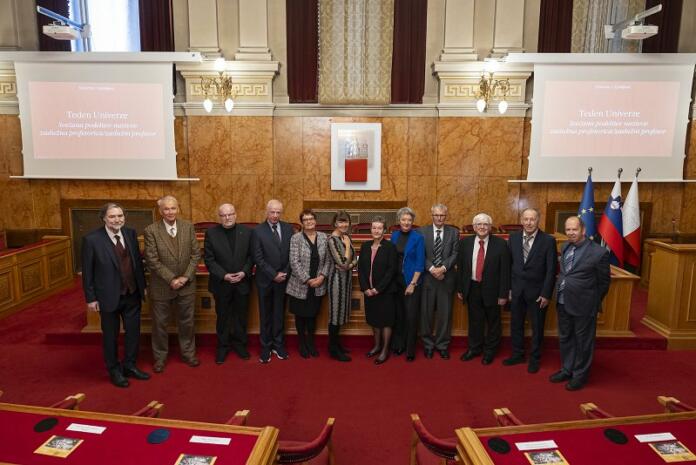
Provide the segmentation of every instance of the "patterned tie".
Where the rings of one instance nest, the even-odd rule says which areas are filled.
[[[116,248],[120,255],[121,254],[123,253],[125,249],[120,239],[120,236],[117,234],[113,236],[116,240]]]
[[[485,257],[485,244],[484,240],[479,240],[479,245],[480,245],[477,257],[476,269],[475,274],[475,279],[478,283],[482,281],[482,277],[484,265]]]
[[[273,223],[272,228],[275,240],[279,244],[281,243],[281,239],[280,234],[278,230],[278,225]]]
[[[563,258],[564,270],[565,270],[564,274],[566,274],[572,270],[576,246],[571,244],[568,248],[567,252]],[[560,295],[564,290],[566,282],[564,278],[559,285],[558,292]]]
[[[530,243],[533,237],[534,236],[526,235],[524,236],[523,247],[523,259],[525,263],[526,263],[531,247],[530,248]]]
[[[442,264],[442,258],[443,248],[441,234],[442,231],[438,229],[436,232],[437,235],[434,244],[434,261],[433,265],[436,267],[440,267]]]
[[[176,237],[176,229],[173,227],[171,227],[169,231],[169,232],[171,236],[172,237]]]

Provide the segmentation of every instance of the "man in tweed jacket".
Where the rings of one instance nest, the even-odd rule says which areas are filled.
[[[195,291],[196,291],[195,274],[200,255],[200,251],[193,225],[187,221],[176,218],[179,212],[178,201],[172,196],[165,196],[157,201],[162,220],[154,223],[146,228],[144,232],[145,249],[144,253],[147,266],[150,273],[149,294],[152,317],[152,345],[154,362],[153,371],[159,374],[163,371],[168,352],[168,340],[167,327],[172,303],[176,307],[180,350],[184,363],[196,368],[200,363],[196,356],[194,325]]]

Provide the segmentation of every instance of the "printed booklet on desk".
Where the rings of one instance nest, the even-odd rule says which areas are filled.
[[[555,465],[569,465],[568,463],[559,450],[545,450],[543,451],[538,451],[526,452],[524,454],[530,463],[532,465],[552,464]]]
[[[216,461],[217,457],[215,456],[189,455],[191,454],[181,454],[175,463],[175,465],[213,465]]]
[[[57,457],[66,458],[84,441],[81,439],[69,438],[67,437],[53,435],[38,448],[33,453]]]
[[[662,442],[657,442],[649,443],[649,446],[666,462],[679,462],[696,461],[696,456],[679,441],[664,441]]]

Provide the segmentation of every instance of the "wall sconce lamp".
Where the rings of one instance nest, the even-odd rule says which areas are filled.
[[[504,114],[508,108],[508,104],[506,98],[510,88],[509,78],[494,80],[494,73],[497,69],[498,65],[498,61],[492,60],[487,62],[485,71],[483,71],[479,83],[479,91],[477,94],[477,100],[476,105],[478,112],[483,113],[487,109],[489,100],[492,100],[497,90],[502,94],[502,99],[498,104],[498,110],[500,114]]]
[[[219,72],[219,76],[213,77],[200,76],[201,88],[204,94],[205,98],[203,102],[203,106],[206,112],[210,113],[213,108],[213,99],[218,99],[223,100],[225,109],[228,113],[231,112],[234,106],[234,100],[236,93],[233,89],[233,85],[232,78],[228,76],[224,76],[225,64],[225,59],[220,57],[215,60],[214,69]]]

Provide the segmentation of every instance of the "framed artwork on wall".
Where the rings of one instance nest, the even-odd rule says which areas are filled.
[[[381,190],[381,123],[331,123],[331,190],[377,191]]]

